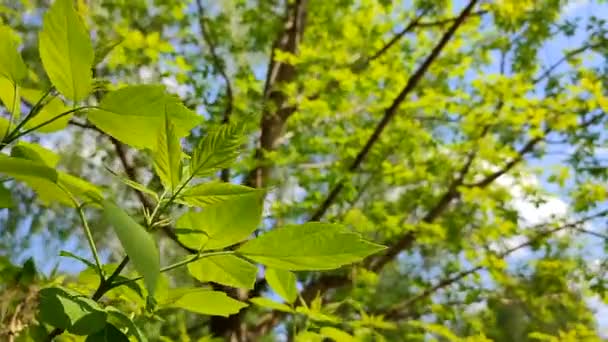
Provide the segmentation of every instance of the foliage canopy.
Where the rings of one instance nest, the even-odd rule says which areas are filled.
[[[581,5],[595,12],[577,16],[578,1],[479,1],[294,0],[150,1],[21,0],[0,2],[0,322],[0,338],[15,341],[275,341],[423,341],[432,337],[449,341],[600,341],[607,322],[593,312],[606,301],[607,195],[608,55],[607,6],[602,0]]]

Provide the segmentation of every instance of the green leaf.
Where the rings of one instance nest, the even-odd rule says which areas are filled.
[[[149,295],[153,298],[155,289],[160,272],[160,259],[158,250],[152,237],[142,226],[138,224],[127,214],[119,207],[106,199],[103,203],[105,219],[110,222],[120,241],[126,253],[130,258],[138,272],[143,276]]]
[[[259,194],[261,190],[239,185],[224,182],[214,181],[215,182],[202,183],[189,187],[182,191],[178,197],[178,202],[188,205],[193,206],[203,207],[227,201],[244,196],[249,196]]]
[[[103,131],[124,143],[137,148],[155,148],[158,143],[157,133],[165,126],[165,108],[170,108],[167,113],[171,122],[175,126],[174,134],[178,137],[186,136],[190,130],[201,122],[202,118],[183,106],[177,98],[165,92],[164,87],[159,85],[137,85],[135,86],[128,86],[109,93],[104,97],[98,107],[89,111],[88,116],[90,121]]]
[[[359,234],[348,231],[341,225],[313,222],[300,225],[292,225],[270,231],[255,239],[248,241],[239,248],[238,252],[250,259],[270,267],[288,270],[323,270],[334,269],[344,265],[359,261],[369,255],[384,249],[385,247],[363,240]]]
[[[295,276],[292,272],[278,269],[268,268],[265,271],[265,277],[268,283],[273,290],[282,298],[287,302],[291,304],[296,300],[297,296],[296,280]]]
[[[244,196],[232,200],[219,203],[206,207],[202,212],[195,212],[191,211],[186,213],[179,218],[176,225],[178,229],[177,233],[179,240],[191,248],[207,250],[224,248],[244,240],[253,232],[260,223],[262,210],[262,196]]]
[[[355,341],[355,338],[351,335],[341,330],[331,327],[322,327],[320,330],[321,335],[325,336],[324,337],[332,339],[334,341],[347,342],[351,341]]]
[[[257,273],[257,267],[246,261],[233,255],[216,255],[214,256],[204,257],[187,265],[189,272],[193,277],[202,282],[214,282],[220,284],[238,288],[253,289]]]
[[[106,167],[107,170],[115,177],[126,185],[132,188],[133,189],[149,195],[157,201],[159,201],[159,196],[153,190],[148,188],[144,185],[137,182],[131,180],[126,177],[119,175],[110,169]]]
[[[73,207],[74,203],[59,185],[63,186],[66,189],[74,196],[82,200],[97,202],[101,201],[103,197],[101,190],[89,182],[63,172],[57,172],[57,182],[50,182],[46,180],[33,177],[22,177],[21,180],[25,182],[37,192],[39,196],[39,200],[44,204],[60,203],[64,205]],[[59,160],[59,156],[53,152],[39,145],[29,143],[21,142],[12,149],[11,154],[15,157],[23,158],[42,163],[50,167],[55,167]]]
[[[13,119],[19,118],[21,109],[20,90],[22,89],[17,85],[13,84],[9,79],[0,77],[0,100],[8,112],[13,114]],[[6,132],[6,128],[0,132],[0,137]]]
[[[124,41],[124,37],[119,37],[119,38],[103,40],[97,44],[95,48],[94,65],[97,65],[102,62],[105,58],[115,47],[119,45]]]
[[[55,97],[45,104],[45,106],[32,118],[25,124],[25,128],[32,128],[50,120],[69,110],[59,98]],[[73,114],[62,116],[62,117],[48,124],[37,129],[36,132],[47,133],[54,132],[65,128]],[[32,105],[38,102],[44,93],[38,89],[21,88],[21,94],[24,99]]]
[[[323,336],[319,334],[309,331],[304,331],[300,333],[295,337],[295,342],[322,342],[323,340]]]
[[[40,162],[50,167],[55,168],[60,160],[60,156],[52,151],[45,148],[37,144],[21,141],[11,149],[11,156],[27,159],[34,161]]]
[[[0,184],[0,208],[13,208],[14,206],[14,201],[13,203],[11,192],[2,184]]]
[[[96,265],[90,261],[84,258],[74,254],[68,251],[62,250],[61,252],[60,250],[59,256],[61,256],[71,258],[77,260],[83,263],[88,267],[94,269],[96,269]]]
[[[283,312],[292,313],[293,311],[289,306],[283,303],[276,302],[268,298],[262,297],[253,297],[255,298],[250,298],[249,301],[258,306],[274,310],[282,311]]]
[[[41,60],[48,77],[59,92],[69,99],[75,102],[81,101],[88,96],[92,88],[92,69],[94,57],[94,50],[87,30],[82,20],[74,8],[72,0],[56,0],[44,17],[43,26],[39,34],[39,48]]]
[[[112,324],[106,324],[104,328],[96,333],[88,336],[84,342],[129,342],[129,338]]]
[[[106,321],[107,315],[105,311],[101,309],[97,303],[90,299],[73,291],[58,287],[44,288],[39,293],[38,320],[42,322],[53,326],[57,328],[66,329],[71,333],[78,335],[86,335],[94,333],[104,328]]]
[[[46,180],[52,182],[56,182],[58,178],[57,172],[53,169],[41,163],[21,158],[10,157],[0,153],[0,174],[4,174],[20,180],[30,178],[34,178]]]
[[[181,154],[182,152],[179,138],[175,133],[175,127],[170,121],[167,113],[164,114],[164,124],[158,132],[158,143],[153,154],[154,168],[162,183],[165,189],[172,193],[179,185],[181,177]]]
[[[124,313],[116,308],[108,305],[105,309],[108,314],[108,322],[109,322],[117,326],[127,328],[127,333],[135,337],[138,342],[147,342],[147,338],[129,317]]]
[[[4,25],[0,25],[0,51],[3,51],[0,54],[0,78],[5,78],[9,80],[14,84],[20,84],[23,79],[27,76],[27,68],[19,52],[13,35],[10,28]]]
[[[222,125],[216,129],[209,132],[202,138],[201,138],[193,152],[190,165],[190,170],[192,175],[200,177],[211,174],[223,168],[229,167],[238,156],[240,146],[243,142],[243,127],[239,124],[232,123]]]
[[[324,313],[319,310],[308,308],[301,306],[296,307],[296,312],[305,315],[310,319],[314,321],[336,323],[340,321],[338,317]]]
[[[2,117],[0,117],[0,141],[2,141],[7,133],[8,133],[9,127],[9,121],[6,119]]]
[[[247,304],[231,298],[223,292],[204,289],[195,288],[193,289],[173,289],[171,292],[172,297],[166,302],[160,305],[167,307],[179,308],[193,312],[208,315],[227,316],[238,313],[241,309],[247,306]]]

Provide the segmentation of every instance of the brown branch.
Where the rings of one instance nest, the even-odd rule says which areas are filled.
[[[215,43],[206,26],[204,14],[204,9],[200,0],[196,1],[198,16],[198,22],[202,37],[205,43],[209,48],[211,56],[211,60],[215,70],[219,73],[224,81],[226,88],[226,105],[221,122],[225,124],[229,122],[231,114],[233,110],[233,93],[232,86],[225,67],[224,63],[217,52]],[[230,178],[230,170],[228,168],[221,170],[221,178],[224,182],[228,182]]]
[[[263,93],[263,111],[260,126],[261,132],[259,146],[255,154],[257,164],[254,169],[249,172],[245,179],[244,183],[250,186],[260,188],[266,186],[270,173],[270,168],[265,157],[266,152],[275,150],[278,141],[283,132],[287,120],[295,111],[296,107],[287,105],[287,96],[276,85],[293,82],[297,76],[295,66],[276,61],[274,51],[279,50],[293,54],[297,53],[304,31],[306,19],[306,8],[308,0],[290,1],[286,9],[286,13],[284,21],[285,28],[273,43]]]
[[[455,20],[451,26],[444,34],[429,55],[421,65],[408,80],[404,88],[393,101],[391,105],[386,109],[384,115],[372,134],[364,146],[357,155],[355,159],[348,168],[349,172],[356,171],[367,156],[372,147],[379,139],[382,133],[388,124],[396,114],[400,105],[414,88],[416,87],[430,66],[435,60],[446,45],[471,12],[478,0],[471,0],[467,6]],[[309,219],[312,221],[319,221],[333,203],[341,191],[344,185],[344,181],[341,181],[332,189],[324,201]]]
[[[384,312],[386,319],[395,319],[402,318],[403,311],[409,308],[414,304],[422,299],[427,298],[434,293],[455,283],[468,276],[485,268],[485,266],[479,265],[457,273],[441,280],[435,285],[428,288],[419,294],[393,306],[388,311]],[[578,231],[582,229],[577,227],[589,221],[604,216],[608,213],[608,209],[573,222],[568,223],[558,227],[541,232],[526,241],[497,254],[497,258],[504,258],[513,253],[519,250],[530,246],[536,243],[540,240],[547,238],[557,232],[567,229],[572,229]],[[544,222],[528,229],[534,231],[547,226]],[[582,232],[587,233],[584,229]]]
[[[419,27],[428,27],[443,26],[450,23],[457,21],[459,17],[441,19],[437,21],[431,22],[421,22],[422,17],[431,9],[429,8],[413,19],[404,29],[397,33],[380,49],[366,60],[365,63],[368,64],[381,56],[385,53],[394,45],[404,36],[408,33]],[[483,15],[487,13],[487,11],[477,11],[469,14],[469,17],[475,16],[479,16]]]

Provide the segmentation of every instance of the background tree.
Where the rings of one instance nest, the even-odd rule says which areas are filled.
[[[251,238],[281,231],[278,227],[312,221],[338,223],[387,248],[349,266],[320,272],[321,267],[295,271],[296,290],[290,273],[261,266],[255,283],[217,275],[213,268],[231,268],[202,260],[163,273],[156,290],[157,311],[143,282],[127,282],[143,272],[136,259],[114,280],[125,286],[104,288],[98,300],[107,317],[109,305],[130,316],[137,328],[111,321],[131,338],[157,340],[323,340],[423,340],[431,336],[454,341],[601,340],[602,317],[594,312],[605,298],[606,186],[607,35],[605,2],[547,1],[321,1],[317,0],[261,1],[23,1],[0,1],[0,83],[2,151],[13,157],[0,160],[1,186],[0,234],[3,336],[24,341],[55,335],[64,340],[85,340],[82,336],[60,332],[44,317],[44,298],[97,294],[99,269],[65,257],[74,254],[93,261],[90,247],[93,240],[106,275],[111,275],[129,251],[119,230],[112,230],[113,208],[73,210],[71,199],[22,173],[42,164],[90,182],[74,184],[80,202],[110,198],[155,235],[163,266],[198,259],[201,235],[236,227],[255,230]],[[171,172],[174,163],[192,166],[207,159],[216,164],[195,177],[204,184],[214,180],[247,186],[251,195],[227,199],[213,188],[215,198],[179,200]],[[86,27],[94,54],[89,53],[77,29],[66,36],[71,39],[42,43],[51,30],[46,14],[59,3]],[[212,300],[163,306],[162,301],[181,293],[174,288],[211,288],[249,305],[214,313]],[[61,80],[74,69],[48,67],[49,56],[95,66],[82,88]],[[160,144],[170,157],[180,136],[187,159],[159,157]],[[108,116],[112,112],[142,111],[162,126],[160,132],[138,115]],[[28,160],[16,173],[9,168],[16,158]],[[248,222],[263,208],[261,225]],[[239,245],[223,246],[238,251]]]

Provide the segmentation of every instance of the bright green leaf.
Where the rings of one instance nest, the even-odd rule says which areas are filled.
[[[240,258],[233,255],[217,255],[202,258],[187,265],[189,272],[193,277],[202,282],[214,282],[220,284],[238,288],[253,289],[257,273],[257,267],[254,265]]]
[[[178,137],[186,136],[193,127],[200,123],[202,118],[183,106],[177,98],[165,92],[164,87],[157,85],[139,85],[125,87],[109,93],[103,98],[97,109],[89,110],[88,119],[100,129],[124,143],[137,148],[155,149],[158,143],[157,133],[165,126],[165,108],[171,109],[166,112],[175,128],[174,134]]]
[[[41,60],[47,74],[53,85],[66,97],[75,102],[81,101],[88,96],[92,88],[92,69],[94,57],[94,50],[87,30],[82,20],[74,8],[72,0],[56,0],[44,17],[43,26],[39,34],[39,48]]]
[[[287,302],[291,304],[296,300],[297,296],[296,280],[295,276],[292,272],[279,269],[267,268],[265,271],[265,277],[268,283],[273,290],[282,298]]]
[[[319,334],[309,331],[303,331],[296,336],[295,339],[296,342],[322,342],[323,340],[323,336]]]
[[[244,196],[232,200],[219,203],[206,207],[200,212],[196,212],[190,211],[181,216],[176,225],[178,229],[177,233],[180,240],[189,247],[197,249],[203,248],[204,250],[219,249],[229,246],[244,240],[253,232],[260,223],[262,210],[262,196]]]
[[[13,203],[11,192],[2,184],[0,184],[0,208],[10,208],[14,207],[14,201]]]
[[[20,92],[21,88],[17,85],[13,84],[9,79],[0,77],[0,101],[4,106],[9,113],[13,113],[13,121],[15,121],[14,119],[19,118],[21,109]],[[3,131],[0,136],[5,133]]]
[[[164,124],[158,132],[158,144],[153,154],[154,168],[162,183],[165,189],[171,192],[175,191],[179,185],[181,176],[181,154],[182,152],[179,138],[175,133],[175,128],[172,122],[170,121],[167,113],[164,114]]]
[[[5,78],[9,80],[14,84],[20,84],[23,79],[27,76],[27,68],[17,48],[17,46],[10,28],[4,25],[0,25],[0,51],[3,51],[0,54],[0,78]]]
[[[84,342],[129,342],[129,338],[112,324],[106,324],[104,328],[96,333],[88,336]]]
[[[53,169],[41,163],[21,158],[10,157],[0,153],[0,174],[4,174],[20,180],[30,177],[56,182],[58,177],[57,172]]]
[[[181,192],[178,198],[180,203],[182,203],[193,206],[204,207],[243,196],[250,196],[260,192],[260,190],[240,185],[232,184],[224,182],[209,182],[195,185],[187,188]]]
[[[9,121],[6,119],[2,117],[0,117],[0,141],[2,141],[2,140],[8,132],[9,128]]]
[[[211,174],[223,168],[229,167],[238,156],[240,146],[243,142],[243,127],[239,124],[230,123],[222,125],[216,129],[209,132],[201,138],[193,152],[190,165],[190,170],[193,175],[201,177]]]
[[[77,260],[83,263],[88,267],[94,269],[96,269],[96,265],[90,261],[80,256],[74,254],[68,251],[66,251],[62,250],[61,252],[60,250],[59,256],[61,256],[71,258]]]
[[[341,330],[337,329],[333,327],[322,327],[320,330],[321,335],[325,336],[324,337],[332,339],[334,341],[344,342],[355,341],[355,338],[351,335]]]
[[[248,241],[239,248],[238,252],[255,261],[274,268],[289,270],[321,270],[334,269],[347,264],[357,262],[369,255],[384,249],[384,247],[362,239],[359,234],[348,231],[340,225],[313,222],[300,225],[292,225],[270,231],[255,239]]]
[[[105,326],[107,314],[101,309],[97,303],[90,299],[73,291],[56,287],[42,289],[39,294],[39,310],[38,317],[39,321],[48,324],[57,328],[66,329],[70,332],[77,335],[86,335],[94,333],[100,330]]]
[[[154,296],[154,292],[160,272],[160,259],[158,250],[152,236],[140,225],[135,222],[131,217],[115,204],[106,200],[103,203],[105,219],[110,222],[120,241],[126,253],[130,258],[136,269],[143,277],[150,296]]]
[[[193,312],[207,315],[228,316],[237,313],[243,308],[247,306],[247,304],[231,298],[223,292],[204,289],[195,288],[193,289],[173,289],[171,292],[172,298],[165,303],[161,303],[162,306],[167,307],[181,308]]]
[[[55,168],[60,160],[60,156],[52,151],[41,146],[42,145],[21,141],[20,140],[11,150],[11,156],[27,159],[34,161],[40,162],[50,167]]]
[[[267,308],[269,309],[281,311],[289,313],[293,312],[293,310],[287,305],[283,303],[276,302],[268,298],[262,297],[256,297],[254,298],[250,298],[249,301],[261,307]]]

